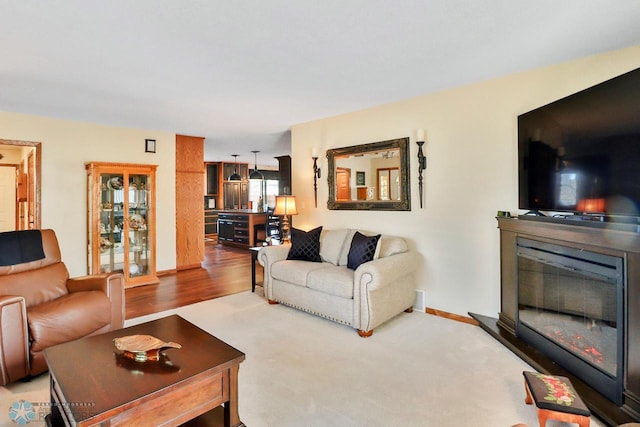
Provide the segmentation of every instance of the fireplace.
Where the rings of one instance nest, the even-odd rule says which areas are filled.
[[[618,405],[623,403],[623,390],[624,288],[624,258],[518,237],[517,242],[517,307],[515,323],[516,335],[536,348]]]
[[[609,223],[585,224],[548,217],[505,218],[499,217],[497,221],[500,232],[500,311],[497,318],[471,313],[483,329],[538,371],[568,377],[591,411],[610,426],[640,421],[640,229],[621,227]]]

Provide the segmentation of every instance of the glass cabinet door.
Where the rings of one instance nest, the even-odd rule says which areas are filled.
[[[150,255],[150,249],[148,243],[149,232],[148,225],[148,196],[147,189],[150,184],[150,178],[146,175],[129,175],[128,196],[128,257],[129,273],[130,277],[143,276],[150,274],[150,267],[149,263]]]
[[[117,272],[124,272],[124,243],[122,240],[124,217],[124,178],[123,174],[106,174],[100,174],[100,202],[99,245],[100,249],[99,264],[99,270],[94,274]]]

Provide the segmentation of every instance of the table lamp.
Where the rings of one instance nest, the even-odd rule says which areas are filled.
[[[287,242],[290,240],[289,219],[290,215],[297,215],[298,213],[296,206],[295,196],[289,195],[284,195],[282,196],[276,196],[276,205],[274,211],[274,215],[283,217],[282,228],[283,235],[282,238],[283,242]]]

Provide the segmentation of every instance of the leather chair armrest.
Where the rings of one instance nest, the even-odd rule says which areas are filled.
[[[111,316],[112,320],[111,325],[111,329],[119,329],[123,327],[124,323],[124,310],[125,306],[124,283],[124,276],[120,273],[105,274],[70,278],[67,282],[67,288],[70,293],[85,291],[100,291],[104,292],[111,302]]]
[[[73,278],[69,278],[67,282],[67,288],[70,293],[76,292],[91,291],[102,291],[108,294],[109,291],[108,286],[108,280],[109,274],[102,274],[98,275],[94,275],[82,276]]]
[[[26,312],[26,303],[24,298],[20,296],[5,296],[0,296],[0,385],[5,385],[25,377],[29,375],[28,330]]]

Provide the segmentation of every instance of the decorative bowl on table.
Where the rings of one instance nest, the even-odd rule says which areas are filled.
[[[150,335],[132,335],[114,339],[115,348],[122,351],[124,356],[139,362],[152,361],[156,361],[160,360],[160,352],[165,349],[172,348],[180,349],[182,347],[180,344],[172,342],[165,342],[157,338]]]

